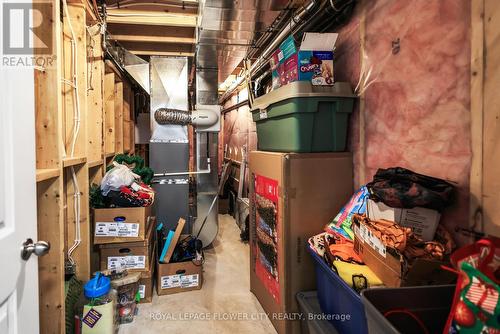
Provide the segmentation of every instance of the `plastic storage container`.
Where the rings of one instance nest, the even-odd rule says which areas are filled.
[[[120,324],[128,323],[133,322],[136,311],[136,305],[137,307],[136,299],[138,294],[139,286],[139,281],[141,277],[141,272],[130,272],[124,271],[121,277],[116,278],[111,281],[111,285],[117,292],[117,300],[118,320]]]
[[[360,296],[335,273],[331,270],[321,257],[308,247],[309,251],[314,260],[317,284],[317,290],[319,303],[323,312],[328,315],[336,316],[349,315],[349,321],[342,321],[334,319],[330,321],[339,333],[346,334],[350,333],[357,334],[368,333],[364,308]]]
[[[317,293],[316,291],[310,291],[308,292],[299,292],[296,297],[302,314],[302,322],[301,326],[302,334],[336,334],[338,333],[334,327],[326,320],[322,320],[323,313],[322,312],[319,303]]]
[[[87,301],[83,308],[82,325],[82,334],[113,334],[117,330],[115,313],[116,292],[111,287],[111,283],[109,278],[104,276],[99,272],[95,276],[84,285],[84,294]]]
[[[369,333],[375,333],[394,334],[398,333],[413,334],[425,332],[419,323],[406,313],[391,313],[387,318],[383,315],[389,311],[403,309],[410,312],[418,318],[426,328],[428,333],[442,333],[452,304],[455,289],[455,285],[448,285],[444,286],[422,286],[416,287],[367,289],[362,292],[362,299],[366,312]]]
[[[355,98],[348,83],[338,82],[331,86],[313,86],[310,82],[297,81],[286,85],[263,96],[255,99],[252,109],[253,120],[256,124],[258,140],[258,149],[265,151],[290,152],[321,152],[344,151],[346,146],[348,119],[352,111]]]

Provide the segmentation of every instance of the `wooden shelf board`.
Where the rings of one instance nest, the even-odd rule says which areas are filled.
[[[108,153],[104,156],[107,158],[110,158],[115,156],[117,153],[113,152],[114,153]]]
[[[47,180],[60,176],[60,170],[58,169],[37,169],[36,172],[36,180],[37,182],[41,182]]]
[[[90,168],[97,167],[102,165],[103,164],[103,160],[98,160],[90,162],[88,164],[89,169]]]
[[[85,157],[70,157],[72,158],[67,158],[63,159],[63,167],[69,167],[86,163],[87,162],[87,158]]]

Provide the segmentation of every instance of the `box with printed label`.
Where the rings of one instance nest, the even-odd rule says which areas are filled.
[[[156,277],[157,275],[156,290],[158,295],[165,295],[194,290],[198,290],[202,288],[203,280],[203,267],[202,263],[194,263],[197,261],[191,261],[172,263],[161,263],[156,259],[157,266],[156,271],[157,269]],[[181,235],[181,239],[187,236],[185,235]],[[158,260],[157,252],[156,253],[156,257]]]
[[[142,241],[108,244],[100,245],[100,270],[107,270],[126,269],[130,271],[144,271],[150,269],[150,263],[154,262],[153,257],[153,250],[154,246],[153,237],[154,224],[153,223],[148,226],[146,240]]]
[[[286,39],[273,54],[270,59],[270,65],[272,73],[272,89],[274,90],[295,81],[307,81],[316,86],[332,86],[334,83],[334,49],[338,34],[334,33],[321,33],[305,32],[299,50],[295,46],[295,39],[291,36]]]
[[[442,269],[442,265],[449,266],[451,264],[443,262],[429,259],[417,258],[410,264],[401,253],[394,249],[386,247],[383,242],[371,233],[367,227],[361,222],[358,226],[354,226],[354,231],[355,235],[354,246],[355,251],[359,254],[363,261],[381,280],[385,286],[390,287],[453,284],[456,279],[456,275],[448,271]]]
[[[367,209],[368,217],[373,220],[384,219],[396,222],[403,226],[412,228],[413,232],[424,241],[433,241],[435,233],[440,220],[440,213],[435,210],[425,208],[417,207],[409,209],[403,208],[396,208],[390,207],[381,202],[376,202],[370,199],[367,201]]]
[[[140,299],[139,303],[151,303],[153,295],[154,277],[155,261],[152,261],[148,270],[141,273],[141,278],[139,281],[139,289]]]
[[[142,241],[146,239],[146,233],[151,214],[151,206],[147,207],[116,208],[94,209],[94,244],[122,243],[125,242]]]

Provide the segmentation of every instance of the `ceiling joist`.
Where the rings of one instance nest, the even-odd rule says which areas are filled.
[[[182,56],[192,56],[194,53],[194,46],[190,44],[168,44],[145,42],[121,42],[120,44],[126,49],[132,53],[138,55],[150,55],[154,54]]]
[[[137,35],[122,35],[112,34],[111,37],[113,39],[122,42],[145,42],[164,43],[187,44],[194,44],[197,40],[193,37],[185,37],[165,36],[161,36],[141,35],[143,34]]]
[[[165,26],[182,27],[196,27],[197,21],[197,15],[184,13],[168,13],[157,11],[146,11],[122,9],[107,9],[107,24],[122,24],[145,25]]]

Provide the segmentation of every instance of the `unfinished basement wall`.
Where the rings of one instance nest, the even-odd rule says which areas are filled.
[[[256,126],[252,119],[252,115],[247,104],[238,108],[223,113],[222,129],[219,140],[220,144],[219,160],[219,166],[222,166],[222,161],[225,151],[226,157],[238,163],[242,161],[243,153],[243,147],[246,146],[248,152],[257,150],[257,141]],[[246,89],[242,89],[223,104],[223,110],[227,110],[241,102],[248,99],[248,93]],[[236,163],[233,172],[236,180],[238,179],[240,166]],[[248,169],[245,175],[245,180],[244,195],[248,190]],[[234,191],[237,191],[238,182],[236,182]]]
[[[445,213],[442,222],[453,230],[456,226],[467,227],[469,219],[469,181],[471,157],[470,104],[470,1],[442,0],[436,1],[386,0],[366,1],[360,2],[353,19],[339,31],[341,40],[337,43],[336,80],[350,82],[353,87],[357,87],[361,97],[350,124],[350,150],[354,153],[355,183],[358,186],[371,180],[377,169],[398,166],[409,168],[417,172],[446,179],[455,183],[459,191],[456,205]]]
[[[452,231],[456,226],[467,227],[469,219],[469,182],[471,157],[470,102],[470,9],[470,0],[439,0],[423,1],[401,0],[359,0],[354,15],[347,25],[336,31],[340,34],[335,53],[335,81],[349,81],[353,88],[357,87],[360,98],[351,117],[349,133],[349,149],[354,155],[355,183],[356,187],[371,180],[377,169],[398,166],[451,181],[457,185],[459,193],[456,205],[445,213],[442,220]],[[237,160],[241,145],[247,144],[250,150],[256,149],[255,127],[247,107],[242,107],[225,114],[224,120],[223,143]],[[226,107],[241,101],[241,97],[235,97],[226,103]]]

